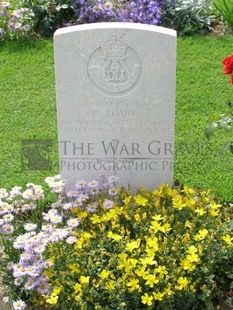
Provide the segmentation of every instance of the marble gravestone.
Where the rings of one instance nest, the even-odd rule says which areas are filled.
[[[135,190],[140,186],[144,186],[151,190],[163,182],[172,183],[173,179],[175,103],[176,57],[176,31],[161,27],[129,23],[100,23],[74,26],[57,30],[54,36],[55,55],[56,89],[58,116],[58,129],[60,164],[60,170],[62,177],[66,179],[68,188],[74,188],[76,180],[83,180],[90,181],[102,175],[108,176],[113,175],[119,176],[119,185],[128,186]]]

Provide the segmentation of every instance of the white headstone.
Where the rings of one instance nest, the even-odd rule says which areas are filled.
[[[120,185],[129,186],[134,190],[140,186],[144,186],[151,190],[163,182],[172,183],[173,179],[175,100],[176,55],[176,31],[165,28],[147,25],[128,23],[101,23],[75,26],[57,30],[54,36],[55,52],[56,86],[58,117],[58,131],[61,175],[68,181],[68,187],[73,188],[77,180],[92,180],[101,175],[109,176],[114,175],[119,176]]]

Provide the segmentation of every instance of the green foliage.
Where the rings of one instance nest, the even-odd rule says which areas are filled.
[[[224,129],[225,131],[230,132],[232,131],[232,127],[233,117],[232,119],[233,111],[233,102],[230,101],[226,104],[228,104],[229,110],[229,116],[224,115],[220,115],[220,117],[217,121],[213,123],[207,128],[206,127],[205,134],[208,139],[209,138],[214,135],[215,132],[220,129]],[[231,77],[229,81],[230,84],[233,84],[233,55],[226,57],[222,62],[222,63],[224,67],[224,75],[230,75]],[[220,150],[220,154],[228,150],[232,153],[233,153],[233,142],[231,141],[227,141],[227,143],[223,144],[223,145]]]
[[[31,37],[34,32],[34,14],[32,10],[28,8],[24,1],[20,1],[16,2],[13,1],[9,2],[1,1],[0,4],[0,40],[13,39],[19,39],[25,37]]]
[[[74,12],[72,6],[72,0],[57,0],[43,1],[39,0],[33,1],[28,0],[27,4],[33,11],[35,14],[35,30],[39,33],[46,37],[48,37],[52,35],[58,27],[61,27],[68,23],[71,23],[74,17]]]
[[[221,63],[224,55],[229,55],[232,51],[232,36],[223,36],[219,37],[205,36],[197,36],[195,37],[184,37],[178,38],[177,63],[176,120],[175,143],[175,178],[193,187],[209,188],[213,189],[214,193],[218,196],[229,201],[233,201],[232,188],[233,188],[232,167],[232,155],[229,151],[222,154],[218,153],[221,146],[229,141],[229,134],[223,129],[218,131],[218,139],[206,139],[204,131],[207,125],[218,119],[218,110],[223,114],[228,115],[228,106],[221,104],[232,97],[232,86],[227,83],[228,78],[222,78],[222,70]]]
[[[226,22],[232,27],[233,27],[233,0],[213,0],[212,3],[213,7],[218,11]]]
[[[101,14],[93,13],[93,9],[98,1],[86,1],[62,0],[28,0],[26,1],[13,1],[0,3],[0,38],[17,38],[26,35],[30,35],[35,32],[46,37],[51,37],[57,28],[74,24],[81,21],[83,23],[87,22],[108,21],[113,20],[118,21],[148,23],[155,24],[160,23],[160,4],[155,1],[150,4],[145,4],[141,5],[139,1],[124,2],[117,0],[112,1],[114,11],[105,10],[104,5],[105,1],[101,2],[103,8]],[[196,33],[204,33],[209,31],[213,18],[210,6],[203,3],[199,5],[194,2],[187,0],[166,1],[162,10],[162,24],[166,27],[170,27],[178,31],[181,35]],[[116,10],[118,15],[115,16]],[[111,0],[109,4],[111,8]],[[17,10],[17,14],[13,13]]]
[[[57,176],[46,179],[54,195],[53,204],[47,206],[44,202],[44,193],[41,186],[29,184],[26,190],[14,187],[11,191],[0,189],[0,195],[2,200],[0,220],[2,227],[0,234],[5,247],[5,255],[1,270],[14,305],[16,298],[36,309],[117,309],[126,310],[147,308],[154,309],[212,309],[219,305],[223,292],[230,291],[233,264],[232,257],[233,253],[232,208],[219,204],[216,198],[208,191],[194,190],[186,186],[171,188],[165,183],[151,192],[141,187],[135,195],[123,188],[116,188],[116,183],[111,183],[109,188],[114,189],[114,195],[110,195],[110,190],[102,186],[101,182],[77,182],[78,191],[65,192],[63,181]]]
[[[221,115],[220,114],[220,118],[218,121],[214,122],[208,127],[205,130],[205,134],[207,138],[209,138],[213,136],[217,130],[222,129],[223,129],[228,132],[231,132],[232,130],[232,124],[233,120],[231,116]],[[226,143],[221,147],[220,152],[221,153],[222,153],[228,150],[233,154],[233,141],[232,143],[231,141]]]
[[[205,5],[198,5],[194,2],[186,0],[176,0],[174,1],[166,1],[163,7],[162,18],[162,25],[165,27],[171,28],[177,31],[181,35],[189,35],[199,33],[205,33],[211,30],[211,24],[215,18],[211,13],[211,9]]]

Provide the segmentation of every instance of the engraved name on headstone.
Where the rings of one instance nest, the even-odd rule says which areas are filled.
[[[114,175],[119,176],[121,185],[129,186],[135,191],[140,185],[152,189],[164,182],[172,183],[173,177],[174,147],[175,93],[176,63],[176,31],[165,28],[147,25],[127,23],[101,23],[75,26],[57,30],[54,36],[55,52],[56,86],[58,117],[58,132],[61,176],[66,179],[71,189],[79,179],[92,180],[103,174],[107,176]]]

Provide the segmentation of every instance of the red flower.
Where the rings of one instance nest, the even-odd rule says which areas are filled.
[[[224,59],[222,63],[224,67],[224,74],[227,75],[225,74],[230,74],[231,76],[231,78],[229,82],[233,84],[233,55],[230,56]]]

